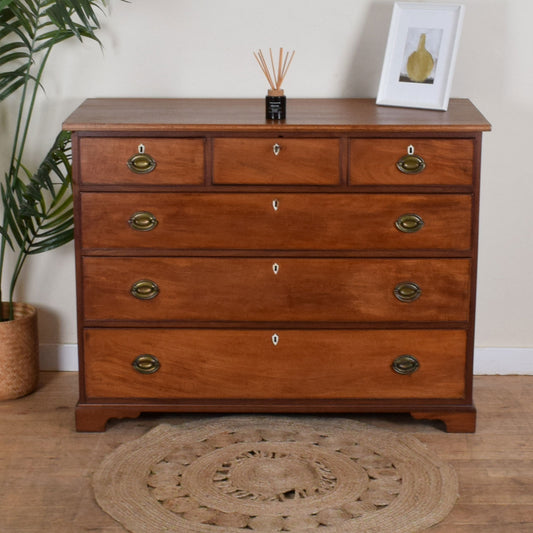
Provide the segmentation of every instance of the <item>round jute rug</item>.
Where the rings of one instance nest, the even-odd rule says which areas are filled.
[[[95,496],[100,506],[128,530],[135,533],[174,532],[184,533],[317,532],[411,533],[422,531],[440,521],[450,512],[457,498],[458,484],[453,468],[441,461],[414,437],[382,430],[349,419],[312,417],[230,416],[173,426],[162,424],[136,440],[121,446],[104,460],[93,477]]]

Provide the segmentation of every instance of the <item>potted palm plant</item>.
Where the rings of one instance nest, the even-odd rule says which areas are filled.
[[[11,144],[7,168],[1,171],[0,180],[1,201],[0,206],[0,399],[16,398],[32,392],[37,385],[39,367],[36,310],[32,305],[14,302],[15,289],[25,262],[32,255],[52,250],[73,240],[73,217],[71,185],[70,133],[65,131],[59,134],[36,171],[31,171],[24,163],[27,137],[46,65],[52,51],[58,44],[72,38],[98,40],[94,32],[99,28],[98,14],[105,6],[106,0],[0,0],[0,104],[8,99],[17,110],[14,132],[2,132],[1,142]],[[8,292],[3,298],[2,287]]]

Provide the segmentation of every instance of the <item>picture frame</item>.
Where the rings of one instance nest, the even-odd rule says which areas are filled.
[[[464,15],[464,4],[447,4],[412,2],[395,2],[393,10],[376,103],[382,105],[443,110],[447,109]]]

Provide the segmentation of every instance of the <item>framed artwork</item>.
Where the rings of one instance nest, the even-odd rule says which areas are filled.
[[[401,106],[443,110],[447,109],[464,13],[464,6],[459,4],[445,4],[410,2],[396,2],[394,6],[378,93],[376,103],[382,105]]]

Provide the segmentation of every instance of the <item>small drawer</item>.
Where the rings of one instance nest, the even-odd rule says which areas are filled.
[[[351,185],[455,185],[467,186],[472,185],[473,175],[473,161],[474,149],[472,140],[464,139],[420,139],[405,138],[401,139],[351,139],[350,146],[349,180]]]
[[[340,156],[338,139],[308,138],[247,138],[214,138],[213,169],[213,180],[214,184],[283,185],[338,185],[340,181]]]
[[[80,175],[82,184],[115,185],[198,185],[204,183],[204,140],[184,138],[116,138],[80,137]]]
[[[214,322],[426,322],[467,321],[469,314],[470,278],[471,262],[466,259],[357,259],[184,257],[118,258],[85,257],[83,261],[84,315],[87,320],[159,321]]]
[[[85,351],[91,355],[85,358],[85,384],[87,398],[99,398],[206,399],[463,399],[465,392],[464,377],[465,367],[466,333],[462,330],[318,330],[284,329],[280,330],[238,329],[89,329],[84,332]]]
[[[391,252],[405,250],[470,250],[471,244],[472,197],[468,194],[406,194],[248,193],[81,193],[82,246],[84,250],[97,249],[112,249],[247,250],[387,250]]]

